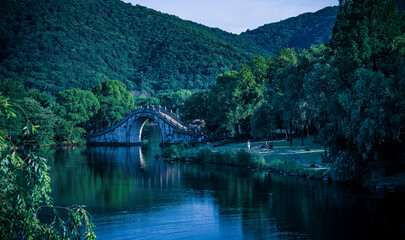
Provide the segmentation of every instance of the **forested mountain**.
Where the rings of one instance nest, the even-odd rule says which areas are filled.
[[[253,30],[244,32],[241,35],[253,40],[257,44],[273,54],[277,52],[284,47],[297,48],[302,48],[306,49],[315,44],[320,44],[328,42],[330,40],[339,7],[327,7],[314,13],[307,13],[275,23],[270,23]]]
[[[106,79],[115,79],[125,83],[129,90],[145,90],[149,92],[155,92],[159,90],[204,89],[212,86],[217,75],[226,71],[236,69],[254,55],[258,54],[268,56],[284,46],[295,47],[305,47],[328,40],[331,34],[330,25],[336,17],[336,8],[328,8],[320,14],[308,14],[302,18],[294,36],[305,36],[302,43],[298,38],[286,38],[292,34],[289,26],[283,24],[293,24],[289,21],[277,23],[278,33],[274,35],[276,44],[262,44],[270,39],[268,33],[262,36],[254,35],[255,31],[239,35],[232,34],[218,29],[211,28],[137,5],[133,6],[118,0],[76,0],[72,1],[54,0],[24,0],[20,1],[10,0],[1,0],[0,5],[0,79],[10,78],[21,82],[28,88],[36,88],[55,95],[62,90],[72,88],[89,89],[97,83]],[[262,27],[258,31],[268,31]],[[327,25],[323,19],[329,19]],[[300,35],[300,28],[305,32]]]

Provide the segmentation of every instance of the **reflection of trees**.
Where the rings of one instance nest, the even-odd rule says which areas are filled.
[[[52,172],[52,182],[54,190],[55,201],[64,204],[69,204],[73,202],[81,203],[91,207],[115,209],[126,209],[140,205],[158,203],[167,196],[160,190],[174,185],[179,185],[180,177],[179,172],[175,167],[159,162],[155,164],[141,164],[141,147],[90,147],[74,150],[57,150],[54,155],[54,168]],[[148,158],[145,162],[157,160]]]
[[[392,200],[383,198],[374,198],[368,195],[360,196],[345,186],[330,185],[319,181],[309,181],[305,179],[280,176],[276,174],[268,175],[264,173],[258,173],[247,171],[243,169],[220,166],[203,166],[180,164],[179,167],[182,171],[183,183],[185,187],[201,191],[208,191],[213,195],[218,206],[220,224],[226,224],[230,216],[241,216],[243,233],[246,238],[266,238],[270,237],[281,238],[340,239],[363,239],[366,235],[369,240],[374,236],[404,236],[405,211],[403,207],[404,199],[399,197],[391,208]],[[399,216],[403,221],[397,221]]]
[[[53,159],[52,181],[56,204],[68,205],[74,202],[87,205],[92,212],[111,210],[114,211],[140,209],[158,209],[165,206],[171,207],[180,203],[192,192],[191,197],[207,197],[214,200],[219,223],[222,227],[240,223],[244,238],[296,238],[303,234],[312,239],[349,239],[377,236],[386,231],[389,236],[404,236],[404,217],[403,198],[395,199],[363,197],[352,193],[345,188],[322,183],[322,182],[249,171],[245,169],[215,165],[201,165],[181,163],[166,163],[154,159],[152,149],[144,149],[142,153],[140,147],[117,147],[113,148],[97,147],[83,147],[73,150],[51,150],[45,153]],[[144,164],[140,163],[143,154]],[[402,221],[394,220],[400,216]]]
[[[273,214],[277,219],[279,230],[283,232],[289,232],[293,229],[295,231],[309,234],[312,239],[373,239],[377,236],[385,237],[394,234],[393,236],[400,234],[404,235],[405,229],[399,230],[403,233],[398,232],[401,222],[395,220],[395,216],[401,216],[403,225],[405,222],[404,214],[398,214],[396,207],[401,206],[391,207],[380,198],[376,198],[366,194],[362,196],[345,186],[328,185],[318,181],[307,181],[303,179],[285,178],[276,175],[272,179],[273,205]],[[380,218],[381,214],[386,216]]]
[[[229,216],[241,217],[243,233],[245,237],[255,237],[274,235],[268,230],[275,229],[272,215],[271,194],[271,188],[269,188],[270,176],[264,173],[252,172],[239,168],[210,165],[201,166],[195,165],[183,165],[179,166],[183,171],[183,182],[186,188],[190,188],[201,191],[209,190],[218,205],[219,220],[222,225],[226,225],[229,220]]]

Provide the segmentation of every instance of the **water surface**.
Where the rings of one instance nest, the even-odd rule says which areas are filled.
[[[156,154],[160,153],[158,133],[152,131],[153,138],[144,147],[86,147],[49,149],[46,154],[52,164],[52,194],[56,205],[68,206],[74,203],[86,205],[88,210],[93,216],[98,239],[333,239],[405,239],[405,197],[387,194],[367,194],[353,190],[349,187],[298,178],[282,176],[232,167],[164,162],[155,158]]]

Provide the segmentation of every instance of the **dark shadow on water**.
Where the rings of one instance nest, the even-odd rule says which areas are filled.
[[[168,239],[334,239],[374,239],[378,237],[384,239],[405,239],[405,197],[395,195],[367,195],[337,184],[326,184],[322,182],[251,171],[245,169],[215,165],[202,165],[182,163],[169,163],[158,160],[154,156],[162,151],[155,143],[143,147],[80,147],[73,149],[53,149],[46,152],[52,164],[52,186],[55,203],[60,205],[85,204],[94,217],[100,239],[119,239],[129,237],[147,239],[163,238]]]

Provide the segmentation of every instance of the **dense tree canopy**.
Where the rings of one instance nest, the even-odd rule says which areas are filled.
[[[328,42],[330,39],[333,27],[336,20],[336,16],[338,11],[338,7],[328,7],[314,13],[307,13],[275,23],[270,23],[253,30],[249,30],[241,34],[241,35],[253,40],[257,44],[273,54],[277,53],[280,50],[285,47],[306,49],[316,44],[322,44]]]
[[[105,126],[112,123],[122,120],[124,116],[134,109],[134,98],[123,83],[116,80],[106,80],[99,83],[94,87],[92,91],[97,98],[100,104],[100,110],[96,116],[92,120],[94,126],[92,128],[96,127]]]
[[[84,122],[89,120],[99,109],[100,105],[96,97],[90,91],[77,89],[70,89],[61,92],[57,95],[56,102],[59,105],[56,108],[60,116],[69,121],[73,121],[76,124],[80,124]]]
[[[211,28],[137,5],[133,6],[118,0],[86,0],[64,1],[60,0],[50,1],[45,0],[29,1],[2,0],[0,4],[0,78],[19,79],[26,88],[35,88],[55,96],[59,91],[74,88],[89,90],[98,82],[108,79],[115,79],[124,83],[129,90],[145,90],[149,93],[155,93],[160,90],[207,89],[214,84],[216,76],[222,72],[238,69],[240,63],[244,63],[254,54],[268,55],[283,47],[308,47],[314,43],[323,43],[331,37],[330,30],[337,12],[327,11],[321,16],[327,15],[328,23],[324,25],[322,17],[310,14],[300,19],[300,25],[284,22],[275,24],[277,30],[260,29],[262,36],[248,34],[236,35],[217,29]],[[306,38],[298,38],[293,42],[289,40],[291,34],[299,36],[304,30]],[[261,42],[276,43],[271,46],[262,46]],[[297,25],[293,32],[290,25]]]

